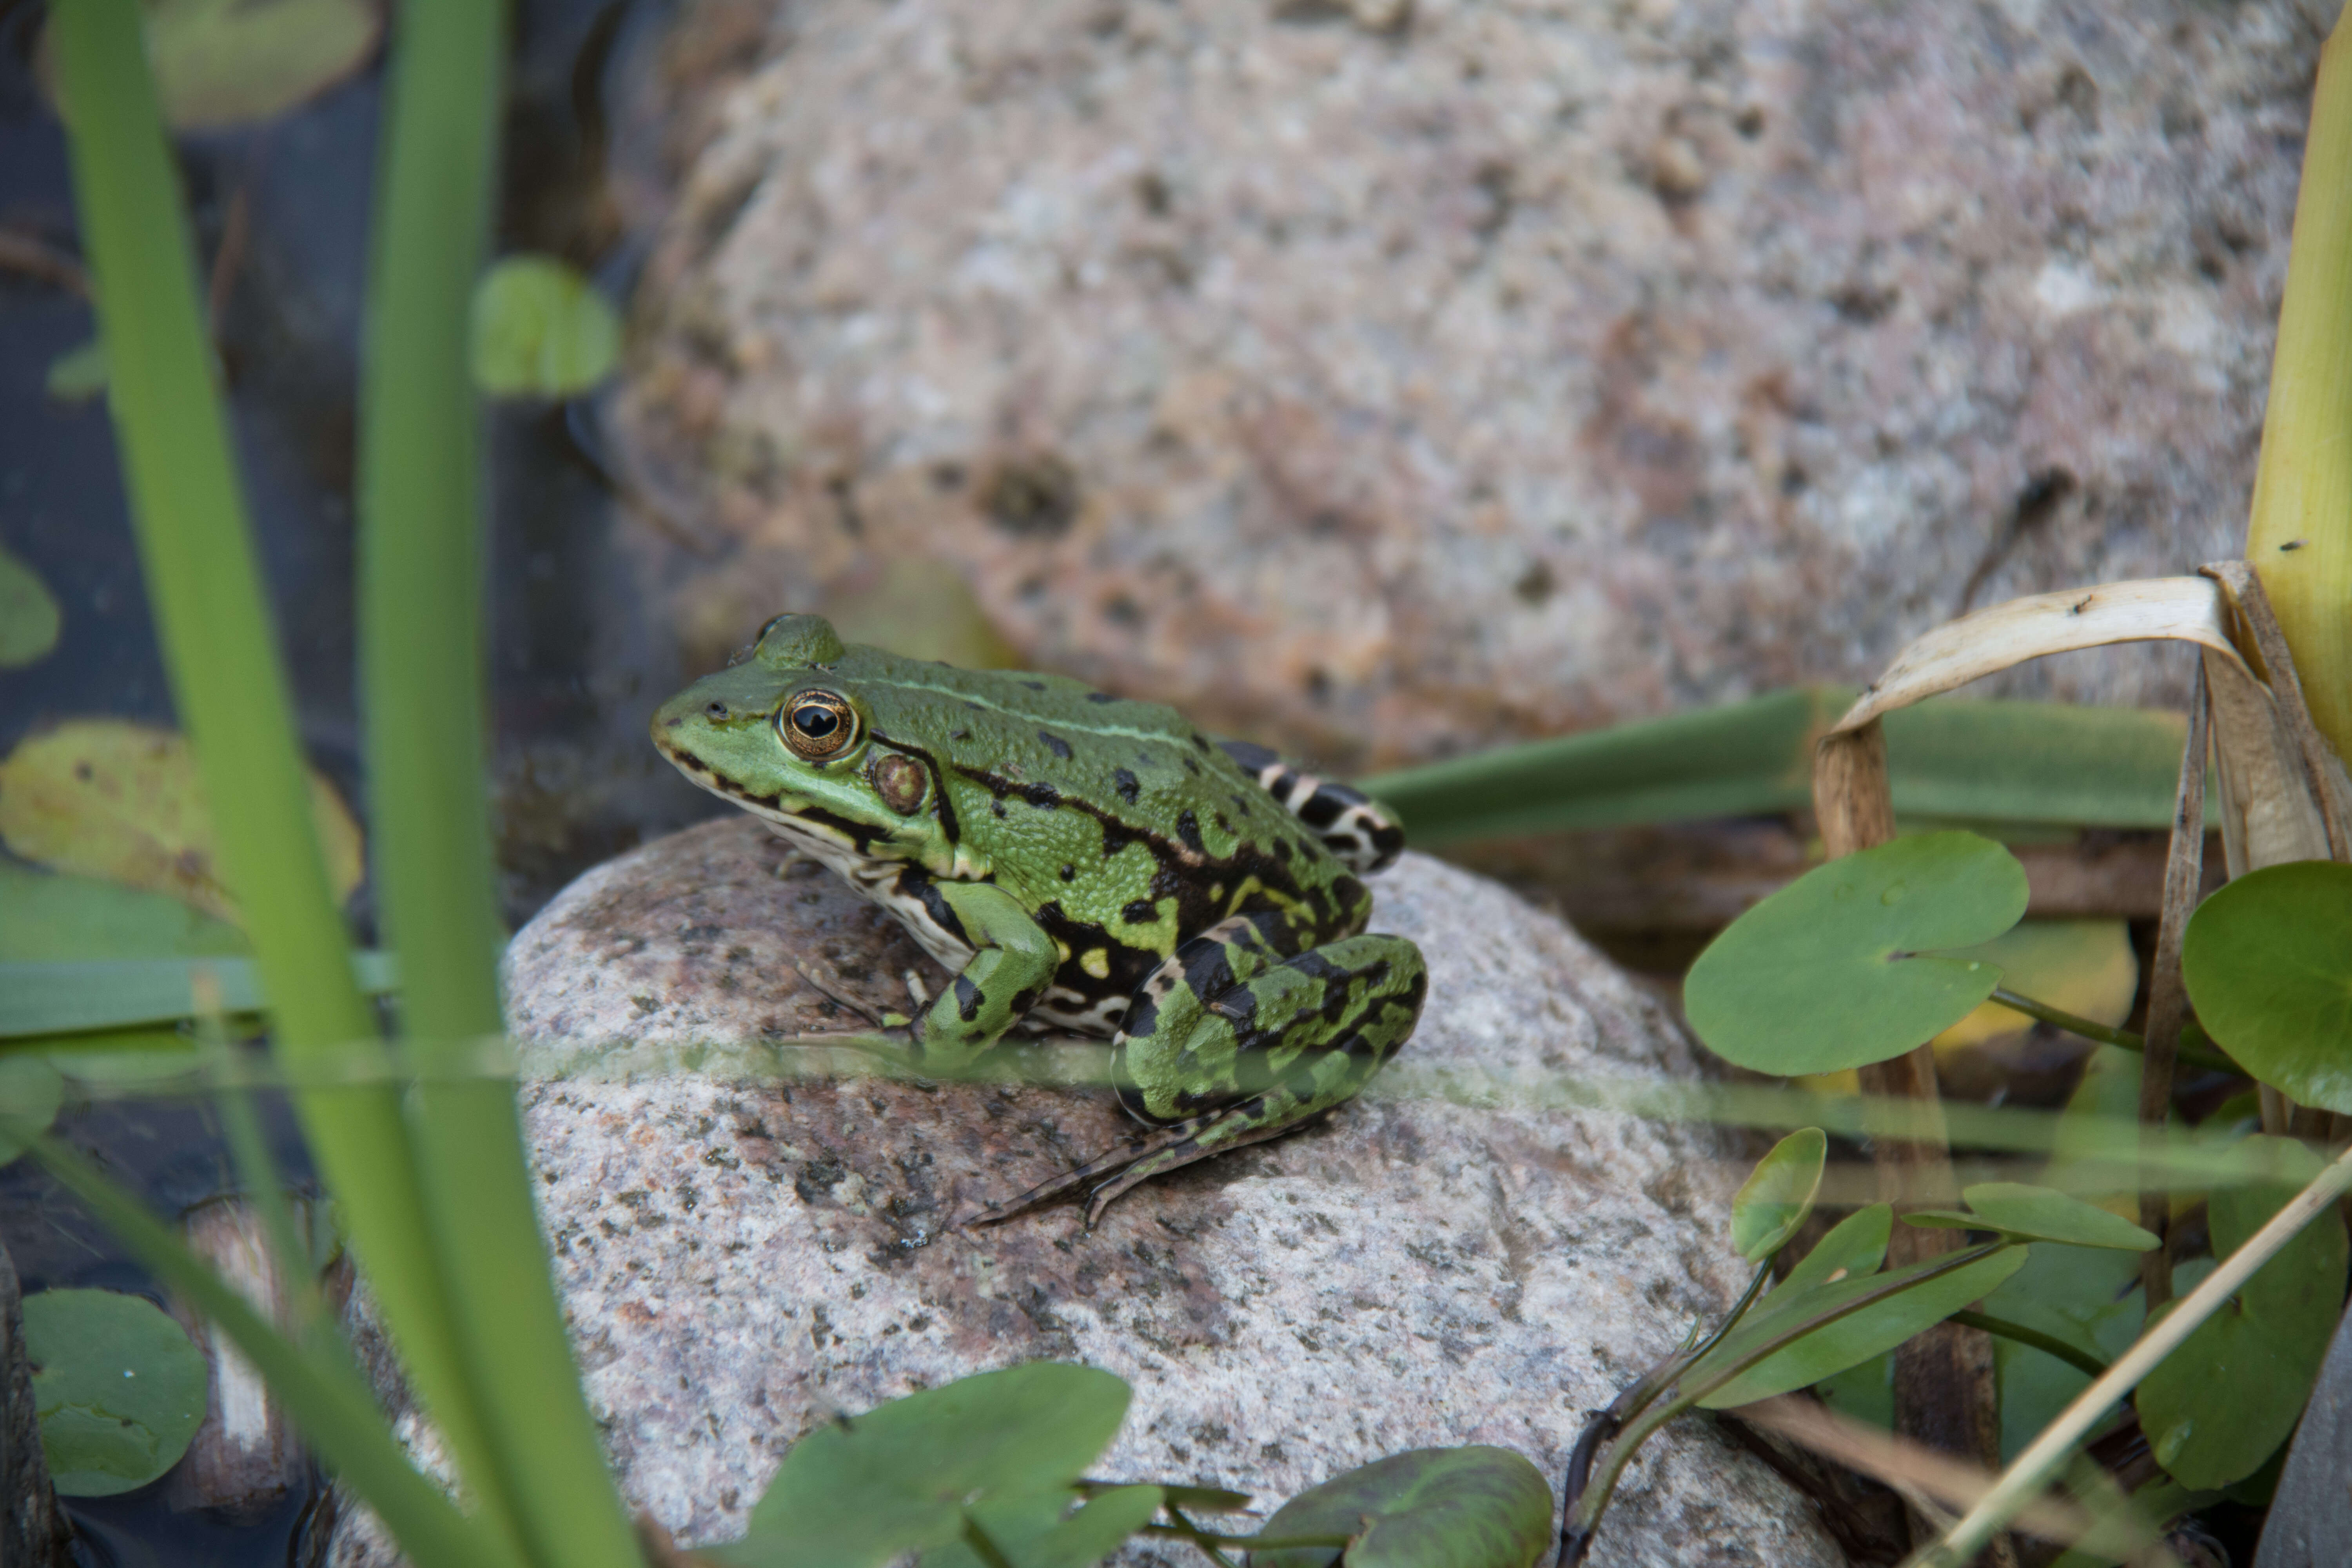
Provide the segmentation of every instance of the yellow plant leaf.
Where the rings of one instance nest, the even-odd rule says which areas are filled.
[[[207,914],[236,922],[241,916],[217,867],[212,820],[192,751],[178,732],[111,719],[74,720],[21,742],[0,767],[0,837],[14,854],[54,869],[173,896]],[[314,771],[310,774],[313,810],[337,897],[346,900],[362,879],[363,854],[361,830],[331,784]]]
[[[1964,951],[1967,956],[1985,959],[2003,968],[2002,987],[2113,1028],[2128,1018],[2137,990],[2138,964],[2124,920],[2026,921],[1993,941]],[[1984,1043],[2031,1030],[2035,1021],[1995,1002],[1984,1003],[1934,1040],[1938,1051]]]

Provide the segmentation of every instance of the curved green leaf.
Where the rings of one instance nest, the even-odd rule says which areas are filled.
[[[1066,1363],[1034,1363],[963,1379],[820,1427],[794,1445],[751,1514],[746,1536],[717,1552],[721,1561],[746,1568],[846,1568],[880,1564],[907,1552],[930,1552],[961,1537],[966,1508],[999,1496],[1066,1491],[1116,1435],[1129,1400],[1128,1384],[1107,1372]]]
[[[1990,996],[2001,976],[1997,966],[1979,959],[1932,957],[1932,951],[1985,942],[2014,925],[2025,911],[2027,889],[2022,868],[2001,846],[1969,833],[1942,832],[1906,837],[1820,866],[1739,917],[1699,956],[1685,983],[1685,1008],[1693,1027],[1710,1048],[1738,1066],[1781,1076],[1831,1072],[1881,1061],[1907,1051],[1957,1022]]]
[[[2339,1208],[2330,1205],[2142,1381],[2135,1401],[2157,1462],[2183,1485],[2198,1489],[2218,1489],[2252,1474],[2292,1433],[2305,1404],[2344,1304],[2348,1238]],[[2290,1138],[2256,1137],[2246,1142],[2270,1146],[2304,1181],[2215,1190],[2208,1202],[2215,1256],[2224,1258],[2242,1245],[2319,1170],[2319,1159]]]
[[[159,1478],[180,1459],[205,1414],[206,1359],[173,1319],[143,1298],[105,1290],[67,1289],[39,1292],[23,1299],[25,1341],[45,1453],[57,1491],[67,1496],[104,1496],[132,1490]]]
[[[1512,1450],[1485,1446],[1407,1450],[1347,1472],[1291,1499],[1266,1521],[1260,1533],[1270,1539],[1320,1535],[1354,1537],[1345,1554],[1348,1568],[1528,1568],[1551,1544],[1552,1499],[1548,1480],[1528,1460]],[[1341,1558],[1338,1548],[1292,1548],[1252,1552],[1252,1568],[1325,1568]]]
[[[975,1531],[1013,1568],[1087,1568],[1115,1550],[1158,1512],[1165,1493],[1159,1486],[1139,1485],[1100,1491],[1076,1512],[1063,1517],[1073,1499],[1067,1489],[1024,1494],[977,1504],[967,1510],[963,1538],[923,1554],[920,1568],[991,1568],[972,1544]]]
[[[493,266],[478,285],[472,304],[471,362],[476,385],[491,396],[570,397],[592,389],[609,374],[617,360],[620,340],[619,318],[595,288],[576,270],[551,257],[509,256]]]
[[[2231,881],[2199,906],[2189,925],[2181,950],[2183,977],[2200,1019],[2215,1040],[2255,1077],[2305,1105],[2352,1114],[2352,866],[2326,862],[2299,862],[2263,868]]]
[[[2137,1252],[2150,1251],[2159,1244],[2158,1237],[2137,1225],[2095,1205],[2052,1189],[2017,1183],[1985,1183],[1966,1189],[1962,1194],[1969,1211],[1922,1210],[1904,1215],[1905,1223],[1923,1227],[1992,1230],[2018,1238]]]
[[[1705,1380],[1710,1368],[1729,1365],[1822,1312],[1909,1278],[1919,1277],[1918,1283],[1809,1331],[1696,1402],[1704,1408],[1729,1408],[1809,1385],[1883,1353],[1988,1294],[2025,1263],[2027,1248],[2011,1245],[1973,1262],[1933,1275],[1945,1259],[1932,1259],[1895,1271],[1842,1279],[1794,1292],[1779,1290],[1682,1379],[1686,1387]]]
[[[1790,1239],[1811,1214],[1826,1163],[1826,1134],[1819,1128],[1805,1128],[1785,1137],[1761,1160],[1733,1199],[1732,1238],[1735,1248],[1748,1261],[1757,1262],[1774,1254]]]

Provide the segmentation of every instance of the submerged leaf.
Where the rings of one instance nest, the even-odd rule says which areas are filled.
[[[29,1135],[45,1130],[51,1124],[63,1100],[62,1077],[49,1062],[29,1052],[13,1051],[0,1057],[0,1128],[12,1128]],[[23,1152],[24,1143],[0,1130],[0,1165],[11,1163]]]
[[[992,1499],[1060,1492],[1064,1496],[1116,1435],[1130,1395],[1125,1383],[1107,1372],[1064,1363],[1034,1363],[963,1379],[820,1427],[794,1445],[752,1512],[745,1537],[712,1554],[740,1568],[843,1568],[878,1565],[908,1552],[930,1552],[961,1537],[965,1510]]]
[[[238,919],[231,890],[224,885],[216,861],[212,822],[193,752],[178,733],[116,720],[76,720],[21,742],[0,768],[0,837],[19,856],[58,869],[169,895],[225,921]],[[338,899],[348,898],[362,879],[362,854],[360,830],[331,785],[314,772],[310,779],[313,812]]]
[[[2352,1114],[2352,866],[2311,860],[2265,867],[2232,880],[2202,902],[2190,920],[2182,945],[2182,979],[2209,1035],[2253,1075],[2304,1105]]]
[[[2331,1204],[2141,1381],[2135,1402],[2155,1458],[2173,1478],[2193,1489],[2221,1488],[2253,1473],[2294,1430],[2344,1306],[2348,1239],[2340,1209]],[[2246,1141],[2273,1152],[2302,1178],[2283,1184],[2219,1188],[2210,1197],[2208,1209],[2215,1255],[2224,1258],[2238,1249],[2318,1172],[2319,1159],[2293,1139],[2256,1136]]]
[[[1986,942],[2015,924],[2026,908],[2027,889],[2022,868],[2002,847],[1970,833],[1945,832],[1904,838],[1820,866],[1741,915],[1702,953],[1690,971],[1684,995],[1690,1024],[1712,1050],[1738,1066],[1780,1076],[1832,1072],[1888,1059],[1932,1038],[1985,1000],[2001,979],[1999,968],[1981,960],[1933,956],[1930,951]]]
[[[1355,1538],[1345,1553],[1348,1568],[1529,1568],[1551,1543],[1552,1501],[1549,1481],[1528,1460],[1514,1451],[1492,1446],[1409,1450],[1348,1471],[1290,1500],[1267,1521],[1259,1532],[1269,1539],[1326,1535]],[[1318,1547],[1258,1551],[1251,1554],[1252,1568],[1324,1568],[1340,1561],[1340,1548]]]
[[[107,390],[109,380],[109,365],[101,340],[94,339],[58,356],[48,364],[44,389],[51,399],[65,403],[83,403]]]
[[[267,119],[290,109],[354,72],[371,58],[383,27],[380,8],[365,0],[161,0],[148,7],[148,47],[166,118],[176,130],[208,129]]]
[[[1786,1136],[1765,1156],[1733,1198],[1732,1239],[1735,1248],[1748,1260],[1755,1263],[1771,1256],[1793,1236],[1811,1213],[1825,1168],[1827,1146],[1823,1131],[1808,1127]]]
[[[60,606],[47,586],[28,563],[4,547],[0,547],[0,668],[22,668],[41,660],[55,648],[60,634],[62,620]]]
[[[616,314],[590,281],[566,264],[546,256],[513,256],[499,261],[480,280],[474,294],[471,319],[471,363],[476,384],[488,395],[565,398],[591,390],[609,374],[619,355],[620,330]]]
[[[157,1479],[179,1460],[205,1415],[207,1368],[205,1357],[173,1320],[143,1298],[105,1290],[71,1289],[39,1292],[23,1299],[25,1342],[45,1451],[57,1491],[68,1496],[107,1496],[133,1489]]]

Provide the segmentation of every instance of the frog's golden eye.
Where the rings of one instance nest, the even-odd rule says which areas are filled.
[[[780,711],[775,724],[782,739],[795,754],[813,762],[840,755],[856,741],[860,727],[858,714],[847,700],[835,692],[816,688],[793,695]]]

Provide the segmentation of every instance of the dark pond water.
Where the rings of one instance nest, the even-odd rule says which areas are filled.
[[[260,125],[183,138],[178,147],[200,255],[218,308],[215,327],[258,539],[309,754],[366,819],[353,687],[352,480],[355,385],[382,80],[381,61],[307,104]],[[506,407],[490,415],[494,784],[506,915],[518,924],[581,868],[704,812],[642,741],[650,707],[681,681],[674,654],[644,615],[596,462],[593,408]],[[61,402],[47,390],[48,367],[94,332],[86,299],[53,271],[0,265],[0,541],[34,567],[63,605],[62,641],[46,661],[0,674],[0,752],[58,721],[103,716],[170,726],[174,714],[140,577],[103,398]],[[553,251],[592,273],[620,300],[659,205],[664,172],[641,124],[656,54],[674,8],[665,0],[526,0],[516,5],[499,249]],[[0,0],[0,236],[71,264],[79,253],[62,129],[41,91],[35,65],[42,7]],[[185,1566],[296,1561],[309,1500],[243,1524],[171,1510],[163,1482],[128,1496],[72,1505],[89,1563]],[[168,1215],[235,1187],[209,1110],[188,1102],[128,1101],[69,1108],[60,1129]],[[161,1293],[69,1200],[23,1163],[0,1173],[0,1229],[27,1290],[85,1286]],[[280,1158],[298,1173],[308,1165],[281,1106],[270,1113]]]

